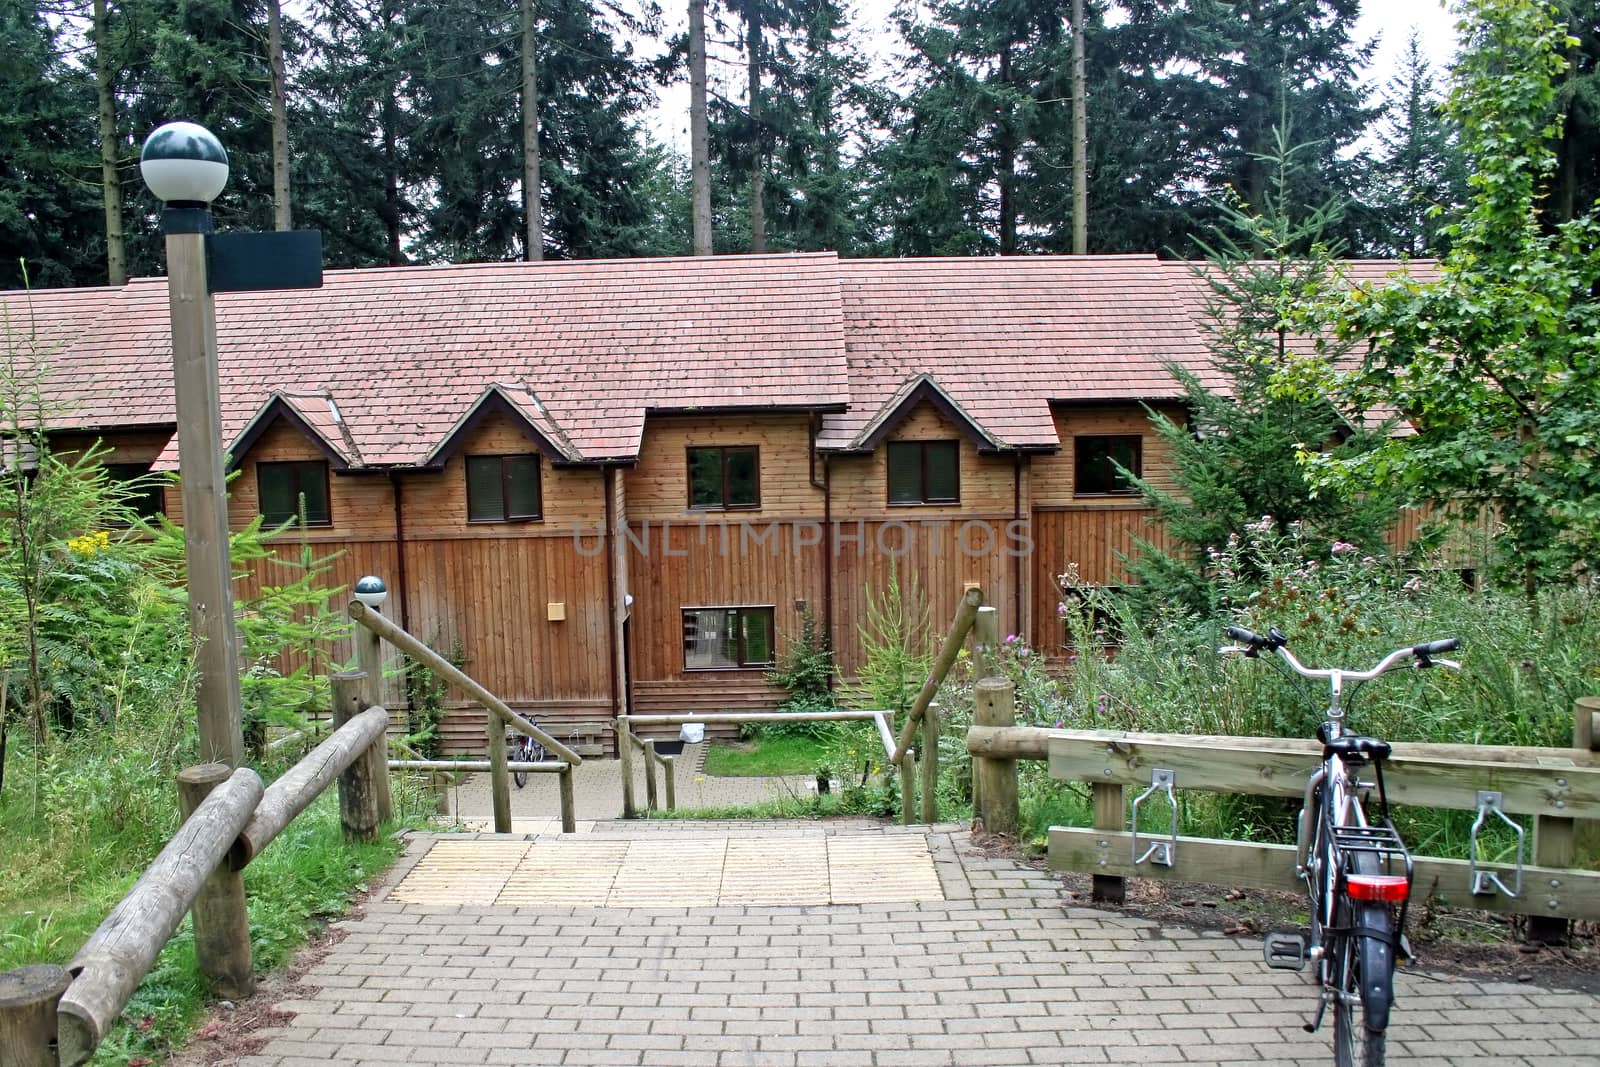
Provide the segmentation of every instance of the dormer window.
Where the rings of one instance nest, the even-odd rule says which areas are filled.
[[[259,508],[266,524],[271,526],[300,521],[302,517],[306,526],[332,526],[327,462],[319,460],[262,462],[257,464]]]
[[[888,502],[892,505],[940,504],[959,502],[959,446],[957,440],[892,442],[887,445],[888,478]]]
[[[466,463],[468,522],[517,522],[536,521],[542,519],[542,503],[540,477],[540,458],[537,453],[519,454],[467,456]]]

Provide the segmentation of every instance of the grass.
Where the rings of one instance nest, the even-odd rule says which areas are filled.
[[[779,734],[737,743],[716,743],[708,747],[705,756],[705,774],[719,777],[777,777],[815,774],[819,766],[826,762],[832,750],[832,743],[816,737],[798,734]]]
[[[92,794],[92,781],[107,776],[84,773],[85,767],[40,766],[54,773],[42,782],[42,804],[35,808],[28,764],[14,751],[0,815],[0,972],[31,963],[67,963],[133,883],[176,826],[175,789],[161,774],[138,775],[136,767],[112,788]],[[400,843],[386,836],[372,843],[347,844],[342,839],[336,794],[331,790],[297,819],[245,872],[255,968],[260,974],[283,966],[311,933],[342,912],[374,873],[386,867],[402,849]],[[95,1056],[96,1064],[130,1064],[157,1061],[182,1044],[205,1011],[208,998],[196,965],[191,921],[186,917]]]

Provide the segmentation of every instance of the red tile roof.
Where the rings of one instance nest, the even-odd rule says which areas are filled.
[[[224,442],[237,443],[254,421],[288,410],[350,467],[432,463],[482,403],[504,404],[535,429],[555,455],[569,462],[635,458],[648,412],[787,408],[825,411],[819,447],[842,450],[869,446],[909,399],[933,394],[994,448],[1056,448],[1052,403],[1179,399],[1167,364],[1180,362],[1213,381],[1201,320],[1201,287],[1190,266],[1145,256],[1042,257],[845,261],[823,254],[467,265],[328,272],[320,290],[220,294],[216,299]],[[136,280],[123,288],[0,293],[0,315],[27,321],[48,366],[48,392],[72,408],[52,422],[61,429],[170,425],[174,422],[166,286],[160,278]],[[1373,281],[1395,271],[1397,264],[1359,263],[1351,273]]]

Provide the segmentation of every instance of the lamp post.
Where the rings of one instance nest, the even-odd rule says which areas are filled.
[[[193,123],[172,122],[157,128],[146,140],[141,155],[141,172],[149,189],[166,204],[161,219],[167,259],[176,410],[186,551],[189,625],[197,647],[197,702],[201,761],[239,766],[243,755],[238,644],[232,588],[225,463],[222,451],[218,364],[213,301],[207,282],[206,238],[212,229],[211,201],[222,191],[228,176],[227,155],[212,133]]]

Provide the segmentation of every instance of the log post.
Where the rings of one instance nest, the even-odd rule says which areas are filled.
[[[913,825],[916,821],[916,792],[917,778],[915,749],[904,749],[899,766],[901,790],[901,825]]]
[[[0,1050],[8,1067],[57,1067],[58,1059],[56,1048],[58,1001],[72,980],[71,973],[62,967],[54,965],[31,965],[0,974]]]
[[[387,706],[384,691],[381,639],[376,632],[364,626],[353,626],[357,655],[358,669],[365,674],[361,694],[360,712],[375,706]],[[387,736],[383,734],[375,743],[367,758],[370,764],[368,775],[373,784],[380,825],[393,820],[393,806],[391,787],[388,776],[387,759],[388,755]]]
[[[998,666],[996,654],[999,644],[997,615],[999,610],[990,604],[978,608],[972,635],[974,647],[974,678],[988,677],[996,673]]]
[[[558,777],[558,783],[563,834],[571,834],[576,832],[574,789],[573,775],[574,771],[571,765],[565,765]]]
[[[661,761],[663,772],[664,797],[666,811],[676,811],[675,794],[675,756],[662,756]]]
[[[505,724],[486,709],[485,715],[491,780],[491,796],[495,833],[506,834],[511,833],[510,785]]]
[[[1020,826],[1016,760],[1011,758],[981,757],[973,760],[974,788],[981,804],[975,810],[976,820],[987,832],[1017,837]],[[1009,727],[1015,724],[1015,698],[1014,685],[1009,678],[991,677],[978,680],[974,687],[974,726]]]
[[[649,739],[641,742],[645,775],[646,797],[646,805],[647,811],[652,812],[659,810],[659,802],[656,769],[657,758],[655,750],[655,739]]]
[[[921,764],[921,821],[927,825],[938,821],[937,801],[938,797],[937,787],[939,772],[939,738],[941,726],[940,708],[936,703],[930,705],[923,718],[923,740]]]
[[[1093,782],[1092,786],[1093,802],[1094,829],[1113,832],[1126,830],[1124,787],[1120,784]],[[1125,898],[1125,879],[1121,877],[1095,874],[1092,878],[1092,901],[1122,905]]]
[[[197,964],[213,996],[234,1001],[250,994],[255,990],[249,925],[242,871],[224,860],[209,876],[196,897],[192,908]],[[184,769],[177,777],[181,817],[187,819],[213,789],[229,779],[233,769],[221,763],[206,763]]]
[[[1600,695],[1575,698],[1573,707],[1574,721],[1574,747],[1587,752],[1600,752]],[[1600,820],[1577,820],[1576,831],[1576,850],[1578,856],[1586,857],[1589,862],[1600,861]]]
[[[373,840],[377,837],[380,821],[371,762],[365,759],[357,759],[339,776],[339,790],[341,821],[345,837],[350,840]],[[363,710],[366,676],[364,671],[337,673],[329,677],[332,696],[332,723],[335,731]]]
[[[624,715],[616,719],[616,732],[622,784],[623,819],[632,819],[637,817],[633,770],[633,740],[629,717]]]
[[[965,592],[952,622],[928,675],[910,707],[891,762],[900,763],[901,757],[910,745],[918,724],[958,655],[961,647],[976,620],[978,609],[983,604],[983,594],[978,588],[969,588]]]

